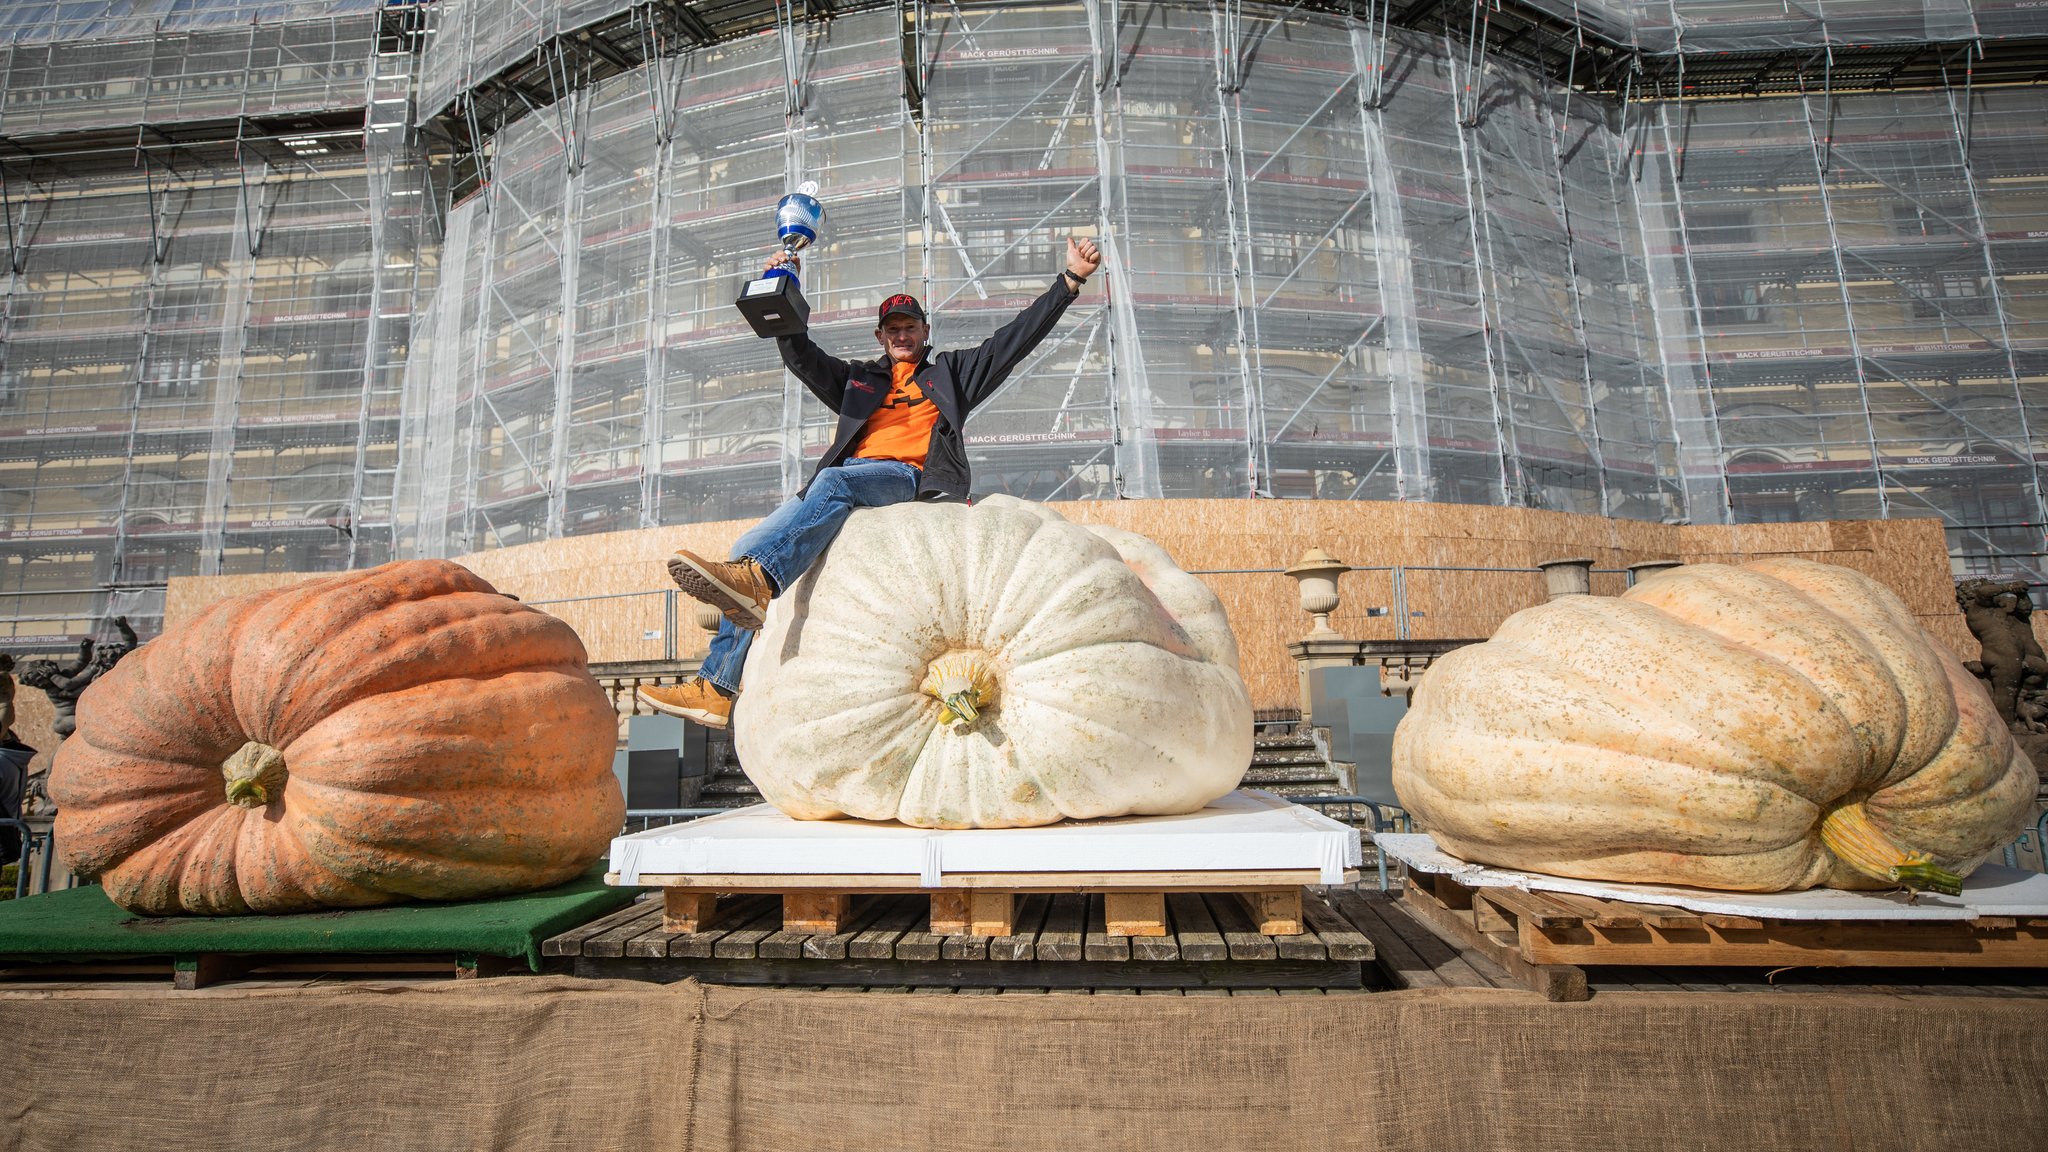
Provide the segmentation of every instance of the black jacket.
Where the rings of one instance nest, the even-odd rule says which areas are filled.
[[[974,349],[925,354],[913,378],[939,408],[917,492],[919,500],[964,501],[968,497],[971,479],[961,430],[970,411],[997,391],[1017,365],[1049,334],[1075,296],[1061,275],[1043,295]],[[893,380],[888,357],[867,361],[844,362],[824,352],[804,334],[777,338],[778,347],[785,365],[839,418],[836,438],[820,461],[818,470],[843,463],[867,420],[887,399]]]

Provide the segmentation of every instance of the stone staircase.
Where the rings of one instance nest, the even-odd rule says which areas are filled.
[[[709,754],[711,770],[703,785],[696,803],[698,807],[727,809],[744,807],[762,802],[762,797],[753,782],[746,776],[735,754],[729,731],[714,731],[709,734],[707,749]]]
[[[1262,789],[1286,797],[1342,795],[1347,791],[1322,751],[1318,749],[1308,730],[1297,722],[1262,722],[1255,732],[1252,761],[1241,786]]]

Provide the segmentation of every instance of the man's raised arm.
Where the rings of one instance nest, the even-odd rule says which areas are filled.
[[[972,409],[998,390],[1018,364],[1049,334],[1101,261],[1101,252],[1094,240],[1068,238],[1065,267],[1056,281],[1043,295],[976,348],[957,354],[955,373],[966,409]]]
[[[822,350],[804,332],[776,339],[779,354],[786,367],[835,414],[841,410],[845,388],[851,372],[850,365]],[[772,269],[788,261],[792,254],[778,249],[767,261],[766,268]]]

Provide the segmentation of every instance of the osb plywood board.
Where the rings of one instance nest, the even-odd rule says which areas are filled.
[[[37,750],[28,770],[31,776],[47,771],[60,741],[49,727],[54,719],[54,708],[45,694],[39,690],[17,685],[15,699],[16,714],[13,728],[19,740]]]
[[[1549,559],[1583,556],[1612,571],[1645,560],[1739,563],[1763,555],[1799,555],[1863,570],[1897,592],[1933,633],[1971,659],[1977,654],[1954,604],[1945,543],[1938,523],[1926,520],[1713,526],[1683,526],[1491,506],[1322,501],[1164,500],[1058,503],[1056,509],[1073,521],[1115,526],[1153,538],[1187,570],[1259,569],[1201,575],[1224,603],[1240,645],[1243,669],[1257,708],[1297,707],[1298,679],[1284,646],[1310,629],[1293,581],[1279,572],[1315,546],[1356,567],[1407,566],[1411,636],[1420,639],[1484,638],[1511,613],[1542,601],[1541,577],[1528,572],[1431,572],[1419,568],[1524,568]],[[664,561],[678,547],[722,557],[752,521],[725,521],[547,541],[456,558],[504,591],[545,606],[581,633],[594,662],[655,659],[664,647],[664,595],[671,586]],[[1354,639],[1391,639],[1396,635],[1391,575],[1360,570],[1343,575],[1333,626]],[[256,576],[174,580],[167,601],[167,622],[180,621],[214,600],[298,577]],[[707,641],[686,598],[678,604],[674,641],[681,656],[701,655]],[[1595,572],[1595,592],[1618,595],[1626,581],[1618,572]]]
[[[213,604],[241,595],[282,587],[321,575],[317,573],[258,573],[203,577],[172,577],[168,582],[165,598],[164,628],[169,629],[188,620]]]

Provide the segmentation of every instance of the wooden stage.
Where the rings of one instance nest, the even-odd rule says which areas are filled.
[[[922,893],[867,896],[854,903],[838,933],[784,930],[780,901],[773,895],[737,896],[723,902],[716,925],[703,931],[677,931],[665,925],[659,895],[543,942],[542,953],[577,975],[671,981],[692,977],[714,983],[855,987],[1060,988],[1287,988],[1360,989],[1371,986],[1366,968],[1375,947],[1346,908],[1361,901],[1356,893],[1303,897],[1301,934],[1264,934],[1243,902],[1230,894],[1179,892],[1166,895],[1164,935],[1111,935],[1103,894],[1043,893],[1018,896],[1012,933],[994,936],[933,933],[930,898]]]
[[[1227,895],[1169,897],[1169,934],[1160,938],[1110,936],[1104,930],[1101,898],[1075,894],[1026,897],[1015,936],[983,938],[931,934],[925,897],[913,894],[877,897],[856,905],[845,931],[831,935],[783,932],[773,897],[742,897],[709,932],[679,933],[663,929],[658,895],[544,942],[543,955],[552,972],[669,982],[693,977],[706,983],[873,990],[1206,994],[1463,989],[1534,990],[1553,1000],[1579,1000],[1609,992],[1792,992],[1822,989],[1944,996],[1962,994],[2048,999],[2048,971],[2015,968],[1774,966],[1623,964],[1593,966],[1545,965],[1537,972],[1512,971],[1488,949],[1434,925],[1400,895],[1369,888],[1308,889],[1301,904],[1308,931],[1296,937],[1259,934],[1242,904]]]

